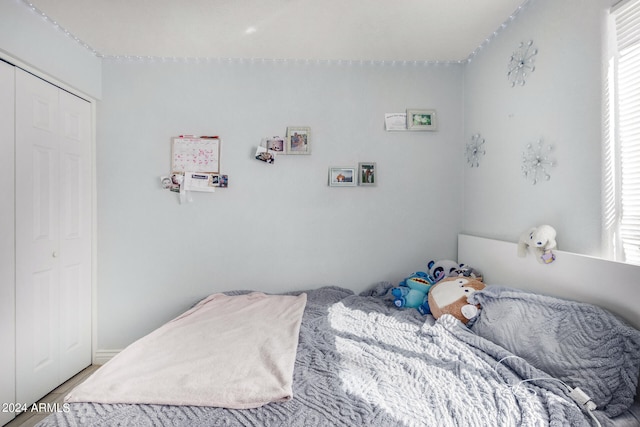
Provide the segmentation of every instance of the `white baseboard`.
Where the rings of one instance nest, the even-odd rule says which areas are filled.
[[[94,353],[93,357],[92,362],[95,365],[102,365],[109,361],[111,359],[121,351],[122,350],[98,350]]]

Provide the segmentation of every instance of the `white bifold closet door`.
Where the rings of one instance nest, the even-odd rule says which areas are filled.
[[[0,193],[0,342],[0,403],[7,404],[16,402],[15,397],[15,313],[14,309],[15,293],[14,281],[15,277],[14,218],[14,95],[14,79],[15,67],[0,60],[0,182],[2,186]],[[8,423],[14,416],[10,408],[3,408],[7,410],[0,410],[0,426]]]
[[[16,69],[15,184],[16,222],[16,402],[34,402],[91,363],[91,193],[91,108],[88,102],[20,69]]]

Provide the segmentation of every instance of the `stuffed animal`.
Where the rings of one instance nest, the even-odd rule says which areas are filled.
[[[472,319],[477,316],[480,307],[468,303],[468,298],[472,293],[485,288],[485,284],[479,280],[469,277],[450,277],[442,280],[432,286],[428,295],[428,301],[431,312],[436,319],[445,314],[449,314],[466,324]]]
[[[468,277],[481,281],[483,281],[483,277],[481,273],[476,269],[465,264],[460,264],[460,266],[459,270],[458,277]]]
[[[391,290],[394,300],[394,305],[400,308],[404,307],[415,308],[423,315],[430,314],[427,295],[431,287],[436,282],[428,273],[422,272],[417,272],[412,274],[399,283],[399,285]]]
[[[541,226],[531,228],[521,235],[518,246],[518,256],[523,257],[530,251],[535,254],[537,260],[541,263],[552,263],[555,259],[552,250],[557,247],[556,236],[556,231],[551,225],[539,225]]]
[[[457,271],[460,265],[456,262],[451,260],[440,260],[436,261],[432,260],[428,262],[429,274],[437,281],[439,281],[446,277],[458,275]]]
[[[482,281],[482,276],[479,271],[465,264],[458,264],[457,262],[450,260],[440,260],[436,261],[432,260],[428,262],[429,273],[437,282],[447,277],[453,277],[462,276],[475,278]]]

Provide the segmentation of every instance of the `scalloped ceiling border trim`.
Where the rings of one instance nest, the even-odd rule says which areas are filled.
[[[101,57],[107,60],[121,62],[136,62],[189,63],[197,64],[208,63],[214,63],[221,64],[226,63],[249,64],[286,64],[309,65],[357,65],[361,66],[368,65],[395,66],[422,66],[437,65],[442,66],[457,65],[467,63],[467,60],[453,61],[429,61],[407,60],[352,60],[330,59],[279,59],[257,58],[208,58],[174,57],[136,56],[128,55],[106,55]]]
[[[96,56],[105,60],[141,62],[166,62],[201,63],[266,63],[285,64],[289,63],[309,65],[313,64],[322,65],[388,65],[392,66],[401,65],[411,65],[418,66],[464,64],[469,63],[506,28],[513,22],[516,18],[533,0],[526,0],[488,37],[465,59],[456,61],[411,60],[407,61],[399,60],[363,60],[283,59],[249,58],[204,58],[170,57],[141,56],[131,55],[104,55],[66,29],[39,9],[28,0],[19,0],[34,13]]]
[[[512,23],[517,17],[533,0],[525,0],[503,23],[472,52],[470,53],[465,62],[471,62],[474,57],[483,49],[494,39]]]

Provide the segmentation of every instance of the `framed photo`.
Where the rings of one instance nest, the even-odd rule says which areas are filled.
[[[286,146],[286,142],[284,138],[277,136],[265,138],[261,145],[268,149],[267,150],[276,152],[281,154],[285,154]]]
[[[425,130],[432,131],[437,130],[437,118],[436,111],[434,110],[407,109],[406,113],[407,125],[407,130]]]
[[[348,186],[356,186],[357,184],[356,168],[350,167],[330,167],[329,172],[329,186],[341,187]]]
[[[310,127],[288,127],[287,130],[286,140],[287,148],[286,147],[287,154],[294,155],[298,154],[301,155],[307,155],[311,153],[311,148]]]
[[[359,162],[358,173],[359,185],[364,186],[375,186],[377,182],[377,168],[375,162]]]

